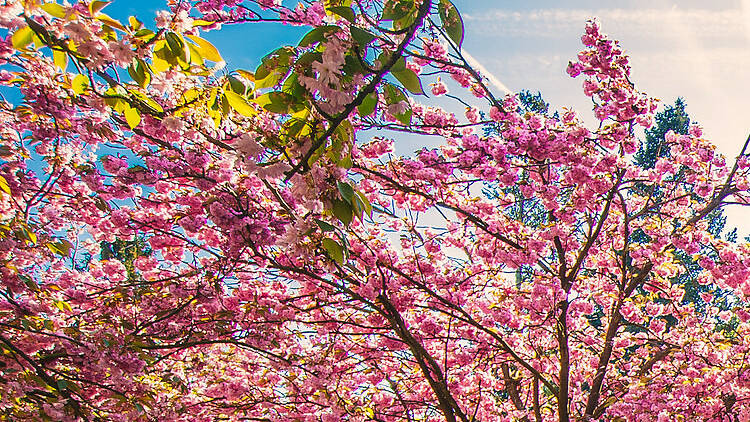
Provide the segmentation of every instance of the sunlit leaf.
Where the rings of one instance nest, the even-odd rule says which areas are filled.
[[[10,195],[11,193],[11,191],[8,183],[6,179],[2,176],[0,176],[0,190]]]
[[[92,16],[96,15],[98,13],[104,8],[110,4],[111,3],[106,1],[94,0],[96,1],[92,1],[89,5],[89,10]]]
[[[68,58],[66,53],[62,51],[54,50],[53,53],[53,60],[56,66],[57,66],[63,71],[67,68]]]
[[[11,38],[11,42],[13,47],[20,50],[24,49],[33,41],[34,33],[30,27],[26,26],[20,28],[14,32]]]
[[[54,17],[61,18],[65,18],[66,14],[65,9],[60,5],[56,3],[45,3],[40,6],[42,10]]]
[[[81,95],[85,92],[89,85],[89,80],[86,76],[82,74],[78,74],[73,78],[71,86],[73,90],[77,95]]]
[[[243,115],[249,117],[256,115],[257,111],[249,104],[245,98],[236,93],[232,91],[225,91],[224,96],[229,104],[234,110]]]
[[[215,62],[219,62],[223,61],[223,60],[217,48],[212,44],[208,41],[200,37],[188,34],[185,34],[186,37],[195,43],[197,50],[203,58]]]
[[[126,107],[123,112],[127,122],[128,126],[132,129],[136,127],[140,124],[141,120],[141,116],[137,109],[130,107]]]
[[[96,19],[112,27],[124,32],[127,32],[127,28],[121,23],[113,18],[107,15],[102,13],[97,16]]]

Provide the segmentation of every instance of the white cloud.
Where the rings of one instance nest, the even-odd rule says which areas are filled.
[[[665,31],[664,22],[668,21],[688,29],[699,37],[734,37],[745,32],[745,18],[739,9],[710,10],[702,9],[682,9],[674,7],[666,9],[571,9],[552,9],[521,11],[494,10],[480,15],[469,14],[465,18],[469,30],[484,33],[491,31],[492,35],[550,37],[557,37],[562,32],[581,31],[583,22],[595,16],[606,26],[606,32],[616,32],[626,30],[631,33],[640,33],[644,38],[656,33],[678,38],[681,34],[677,32]]]
[[[652,0],[650,8],[628,8],[628,2],[620,3],[618,9],[557,9],[516,11],[492,10],[464,16],[469,38],[481,41],[470,48],[488,69],[502,76],[504,82],[511,86],[539,90],[555,106],[572,105],[586,117],[591,106],[581,94],[579,81],[571,81],[564,72],[566,65],[582,47],[579,40],[586,20],[596,15],[604,32],[621,41],[622,46],[631,57],[632,77],[638,88],[671,104],[678,95],[687,99],[689,116],[704,127],[704,132],[731,161],[750,130],[750,122],[746,115],[746,102],[750,94],[750,6],[750,0],[741,0],[736,7],[716,10],[690,8],[682,9],[667,1]],[[748,208],[729,209],[730,226],[739,226],[743,235],[749,233]]]
[[[462,50],[461,53],[464,57],[470,66],[471,66],[480,72],[480,74],[487,78],[490,83],[496,88],[501,90],[506,94],[511,94],[512,92],[509,88],[498,79],[494,74],[489,71],[477,60],[465,50]]]

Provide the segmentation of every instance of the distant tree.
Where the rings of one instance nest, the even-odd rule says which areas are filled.
[[[667,106],[665,110],[656,114],[655,119],[655,125],[646,131],[645,140],[640,149],[635,155],[635,161],[638,166],[649,169],[654,167],[658,157],[669,157],[669,149],[666,145],[665,136],[669,131],[684,135],[688,134],[691,121],[685,110],[686,102],[679,96],[673,105]]]

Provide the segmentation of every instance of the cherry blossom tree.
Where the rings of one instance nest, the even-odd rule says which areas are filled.
[[[304,1],[289,9],[276,0],[172,1],[151,25],[132,17],[125,22],[106,15],[104,1],[74,3],[11,1],[0,7],[0,25],[9,32],[0,42],[0,82],[22,98],[0,107],[0,272],[0,413],[4,420],[210,421],[221,420],[363,421],[750,420],[749,339],[750,245],[723,241],[710,230],[707,216],[728,204],[747,202],[748,181],[747,143],[729,164],[694,125],[687,134],[667,133],[653,167],[636,166],[637,129],[650,127],[657,103],[632,84],[627,55],[591,21],[585,26],[584,49],[566,71],[583,79],[583,92],[593,100],[598,126],[590,129],[571,109],[556,115],[521,108],[516,96],[496,97],[462,55],[463,22],[450,0]],[[309,28],[298,44],[274,49],[255,70],[225,69],[219,51],[201,35],[222,26],[268,22]],[[719,306],[710,289],[703,289],[701,306],[683,300],[685,261],[677,256],[692,256],[699,267],[696,282],[727,292]],[[401,156],[393,151],[402,132],[440,140],[440,146]]]

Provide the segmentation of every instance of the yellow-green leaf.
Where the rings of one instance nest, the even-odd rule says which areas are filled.
[[[215,62],[219,62],[223,61],[223,60],[218,50],[208,41],[202,38],[192,35],[186,34],[184,35],[197,45],[197,50],[204,59],[210,60]]]
[[[96,15],[96,14],[108,5],[110,4],[110,2],[95,0],[96,1],[92,1],[89,5],[89,9],[92,16]]]
[[[245,70],[239,69],[235,71],[241,76],[251,82],[254,82],[255,80],[254,74],[251,72]]]
[[[339,243],[334,240],[329,238],[322,239],[322,244],[324,248],[330,257],[339,264],[343,264],[344,258],[344,252],[343,248]]]
[[[56,66],[58,66],[61,70],[65,71],[67,66],[68,60],[67,54],[66,53],[62,51],[54,50],[53,53],[53,60]]]
[[[128,20],[130,25],[132,29],[136,31],[142,28],[143,24],[143,23],[138,20],[135,16],[130,16]]]
[[[61,311],[66,311],[64,310],[71,311],[72,311],[70,304],[64,301],[55,301],[54,303],[57,308]]]
[[[32,243],[36,244],[37,242],[37,238],[36,234],[27,227],[22,225],[21,227],[22,235],[23,233],[25,239],[30,241]]]
[[[257,112],[243,97],[236,93],[228,90],[224,92],[224,95],[229,104],[234,110],[243,115],[249,117],[253,116],[257,114]]]
[[[0,176],[0,190],[10,195],[11,193],[11,191],[6,179],[2,176]]]
[[[358,113],[361,117],[365,117],[371,115],[375,111],[378,101],[378,97],[376,93],[370,93],[364,98],[362,102],[357,108]]]
[[[131,89],[127,91],[135,97],[140,100],[153,110],[159,113],[164,113],[162,106],[145,94],[135,89]]]
[[[408,68],[405,68],[397,71],[395,70],[391,72],[396,78],[407,90],[414,94],[424,94],[421,82],[419,78],[414,71]]]
[[[54,3],[47,3],[40,6],[42,10],[54,17],[61,18],[65,18],[66,14],[65,10],[61,5]]]
[[[333,202],[332,210],[331,210],[335,217],[339,219],[344,225],[348,226],[352,222],[353,216],[353,211],[352,206],[348,203],[342,200],[334,199]]]
[[[15,31],[11,38],[11,41],[14,48],[19,49],[24,49],[33,41],[34,33],[30,27],[25,26]]]
[[[190,62],[195,65],[202,66],[204,65],[204,61],[202,56],[198,50],[194,45],[190,43],[186,43],[187,46],[190,53]]]
[[[102,13],[97,16],[97,19],[112,27],[127,33],[127,28],[121,23],[113,18],[107,15]]]
[[[85,92],[89,85],[89,79],[84,75],[78,73],[73,79],[71,86],[76,95],[80,95]]]
[[[141,116],[137,109],[131,107],[127,107],[124,111],[124,115],[126,119],[128,126],[132,129],[138,126],[141,120]]]
[[[207,26],[213,25],[216,22],[198,19],[196,19],[192,21],[194,27]]]
[[[66,240],[63,239],[57,242],[50,242],[45,245],[54,253],[64,257],[68,257],[70,255],[70,251],[72,247],[72,244]]]

